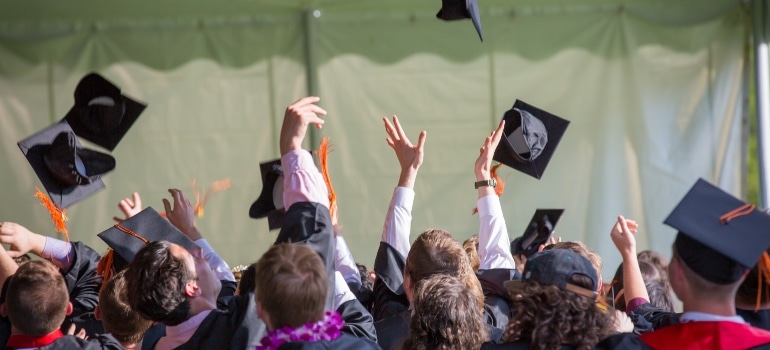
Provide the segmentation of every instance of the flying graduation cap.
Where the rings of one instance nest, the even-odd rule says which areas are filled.
[[[511,255],[523,254],[527,258],[538,251],[539,246],[546,243],[552,235],[556,226],[564,211],[563,209],[537,209],[529,223],[523,235],[515,239],[511,243]]]
[[[505,121],[504,134],[495,151],[494,160],[539,179],[541,178],[554,152],[566,130],[570,122],[566,120],[517,99],[512,108],[505,113],[503,117]]]
[[[472,21],[481,41],[483,42],[483,38],[480,18],[478,6],[478,0],[442,0],[442,7],[436,15],[437,18],[447,21],[465,19],[470,18]]]
[[[76,135],[107,149],[112,152],[122,138],[147,106],[121,94],[121,89],[98,74],[90,73],[80,80],[74,93],[74,105],[64,118],[71,126]]]
[[[286,211],[283,205],[283,174],[280,158],[266,162],[260,163],[260,169],[263,187],[259,196],[251,206],[249,212],[249,217],[257,219],[267,217],[269,229],[272,230],[281,228]]]

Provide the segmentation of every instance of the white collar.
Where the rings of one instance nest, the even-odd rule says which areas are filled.
[[[746,323],[742,317],[737,315],[731,316],[722,316],[699,312],[694,311],[690,311],[682,314],[679,321],[680,323],[693,322],[714,322],[725,321],[745,324]]]

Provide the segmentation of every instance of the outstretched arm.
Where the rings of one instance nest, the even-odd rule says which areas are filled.
[[[388,135],[386,142],[394,151],[401,167],[398,185],[394,192],[385,220],[381,241],[390,245],[404,257],[408,255],[410,245],[409,240],[411,225],[411,213],[414,197],[414,185],[418,171],[423,161],[424,153],[424,146],[427,135],[426,131],[421,131],[416,145],[411,143],[400,124],[398,117],[394,115],[392,124],[387,117],[383,118],[385,129]]]
[[[477,205],[480,223],[479,228],[479,244],[480,270],[495,269],[515,269],[515,263],[510,252],[510,243],[506,225],[499,199],[492,186],[483,186],[478,188],[478,196]],[[480,150],[480,154],[475,163],[474,170],[476,181],[482,181],[491,179],[491,164],[493,156],[502,136],[505,123],[503,119],[495,130],[485,140]]]
[[[167,219],[184,234],[193,241],[201,248],[203,256],[217,276],[219,280],[235,282],[234,275],[226,262],[222,259],[202,236],[195,225],[194,214],[194,207],[186,197],[183,192],[177,189],[168,189],[173,199],[173,207],[167,198],[162,199]]]
[[[649,297],[639,266],[636,250],[636,243],[634,235],[637,231],[638,226],[635,221],[626,219],[622,216],[618,216],[617,221],[613,227],[610,235],[613,242],[621,254],[623,261],[623,289],[627,306],[627,310],[630,312],[638,306],[649,301]]]

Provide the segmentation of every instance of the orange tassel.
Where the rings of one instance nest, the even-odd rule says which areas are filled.
[[[212,194],[218,192],[226,190],[231,188],[231,182],[229,178],[226,178],[221,180],[214,182],[206,191],[203,196],[201,196],[196,184],[197,179],[194,179],[192,183],[193,192],[195,197],[196,202],[194,208],[194,215],[199,218],[202,218],[204,215],[204,209],[205,205]]]
[[[107,253],[99,260],[96,271],[97,275],[101,275],[103,279],[102,282],[102,288],[113,276],[114,272],[113,265],[114,255],[115,253],[113,249],[109,249]]]
[[[498,164],[493,166],[491,169],[490,174],[492,178],[496,180],[497,184],[497,187],[495,188],[495,192],[499,198],[500,197],[501,197],[504,191],[505,184],[504,183],[502,179],[498,176],[497,171],[499,167],[503,165],[502,163],[498,163]],[[478,208],[474,208],[472,212],[472,216],[478,212]]]
[[[758,290],[755,308],[755,312],[758,311],[761,304],[763,300],[762,295],[762,291],[765,290],[767,294],[768,284],[770,284],[770,255],[765,251],[762,255],[758,264]],[[769,297],[766,295],[764,299]]]
[[[66,241],[69,242],[68,230],[65,222],[69,220],[66,214],[66,209],[59,208],[56,204],[52,202],[50,198],[45,194],[37,187],[36,188],[35,198],[40,199],[41,203],[48,211],[51,217],[55,227],[56,231],[62,233]]]
[[[330,149],[329,138],[324,137],[321,142],[321,143],[317,152],[319,159],[322,174],[327,186],[329,194],[329,201],[330,217],[335,217],[336,213],[336,195],[331,183],[328,168],[328,155],[331,150]]]

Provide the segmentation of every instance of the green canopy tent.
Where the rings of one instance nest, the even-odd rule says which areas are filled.
[[[476,199],[472,167],[482,141],[517,98],[552,112],[572,122],[541,181],[508,169],[500,172],[507,185],[502,202],[511,238],[518,236],[536,208],[566,208],[556,234],[570,240],[582,240],[604,257],[609,271],[621,260],[607,234],[618,213],[640,221],[639,247],[669,253],[674,232],[661,221],[700,176],[739,196],[744,192],[749,35],[752,21],[749,6],[740,1],[650,0],[480,0],[484,42],[480,42],[470,21],[445,22],[434,18],[441,2],[404,0],[229,0],[225,1],[181,0],[118,2],[30,0],[0,4],[0,148],[3,153],[0,176],[0,220],[18,222],[39,233],[54,234],[47,214],[32,195],[39,182],[14,143],[63,117],[73,102],[72,93],[80,77],[95,70],[122,87],[124,93],[150,105],[113,153],[118,168],[104,178],[107,189],[68,209],[71,237],[103,250],[105,246],[95,235],[111,225],[118,201],[138,190],[145,205],[161,210],[167,187],[178,187],[191,196],[191,181],[202,187],[222,178],[231,178],[233,189],[212,195],[197,226],[230,265],[253,263],[275,238],[265,222],[248,219],[248,209],[261,190],[258,163],[279,156],[277,139],[284,108],[299,97],[316,93],[329,113],[325,127],[314,134],[307,148],[316,148],[321,136],[331,137],[330,172],[337,191],[343,232],[357,260],[371,267],[390,196],[398,178],[398,163],[386,143],[381,118],[397,113],[411,138],[427,129],[426,159],[417,181],[412,237],[429,227],[445,228],[461,240],[477,232],[479,220],[470,214]]]

